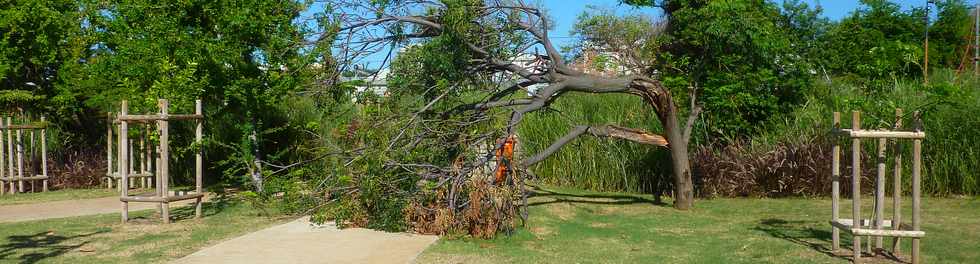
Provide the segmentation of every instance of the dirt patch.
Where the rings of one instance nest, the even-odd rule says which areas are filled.
[[[542,239],[543,237],[548,236],[553,234],[553,230],[551,228],[543,226],[536,226],[530,228],[531,233],[535,235],[538,239]]]
[[[609,223],[597,222],[594,222],[589,224],[589,226],[593,228],[608,228],[612,226],[613,225]]]
[[[562,220],[566,221],[574,218],[576,211],[575,213],[576,208],[570,203],[566,202],[560,202],[547,206],[547,212],[553,215]]]

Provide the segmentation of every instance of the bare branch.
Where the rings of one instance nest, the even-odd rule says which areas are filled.
[[[605,125],[601,126],[577,126],[564,136],[555,141],[547,148],[524,162],[524,167],[532,165],[541,161],[557,152],[561,148],[583,134],[588,133],[596,137],[604,137],[617,138],[648,145],[651,145],[664,147],[668,145],[667,139],[660,135],[637,129],[628,128],[611,125]]]

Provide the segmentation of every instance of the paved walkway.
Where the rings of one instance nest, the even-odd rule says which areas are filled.
[[[312,225],[306,217],[294,221],[245,235],[204,249],[174,262],[184,264],[207,263],[261,263],[265,264],[284,263],[326,263],[331,264],[354,263],[410,263],[427,247],[438,240],[437,236],[418,235],[401,233],[389,233],[365,229],[353,228],[340,230],[332,223],[319,226]]]
[[[0,222],[14,222],[56,218],[113,213],[118,213],[122,210],[119,198],[118,196],[92,199],[72,200],[68,200],[39,203],[4,206],[0,206]],[[132,202],[128,204],[130,212],[157,208],[157,203],[141,203]],[[177,202],[171,203],[171,208],[190,204],[195,200],[186,200]]]

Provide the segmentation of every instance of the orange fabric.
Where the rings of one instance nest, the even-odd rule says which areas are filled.
[[[513,134],[506,139],[501,148],[496,151],[497,165],[497,169],[495,173],[495,177],[494,184],[498,185],[504,182],[506,176],[509,172],[509,165],[513,159],[513,157],[515,142],[516,141]]]

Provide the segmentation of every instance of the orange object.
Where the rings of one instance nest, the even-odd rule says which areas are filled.
[[[515,147],[516,139],[513,135],[509,135],[505,140],[502,147],[496,151],[497,168],[495,172],[495,176],[494,185],[500,185],[504,181],[510,169],[510,165],[513,159],[514,147]]]

